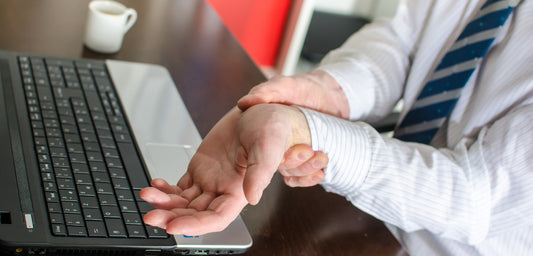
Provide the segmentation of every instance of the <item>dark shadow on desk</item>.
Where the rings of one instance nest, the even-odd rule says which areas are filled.
[[[254,246],[249,250],[248,255],[403,255],[403,251],[388,230],[383,227],[383,223],[356,208],[343,197],[332,193],[327,193],[319,186],[307,188],[291,188],[285,185],[280,175],[276,174],[266,192],[269,196],[264,198],[257,206],[247,206],[242,215],[254,239]]]

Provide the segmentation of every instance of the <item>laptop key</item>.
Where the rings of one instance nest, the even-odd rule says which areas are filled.
[[[111,168],[118,168],[123,167],[121,162],[120,159],[112,158],[107,158],[105,159],[108,167]]]
[[[85,223],[81,214],[65,214],[64,217],[65,222],[67,226],[84,226],[85,224]]]
[[[95,196],[96,194],[93,186],[91,185],[77,185],[78,193],[80,196],[86,195],[87,196]]]
[[[143,188],[149,185],[143,168],[140,162],[136,149],[132,143],[117,143],[120,154],[124,158],[125,169],[128,174],[132,188]]]
[[[74,181],[74,180],[67,178],[59,178],[55,181],[57,182],[57,187],[60,189],[64,189],[71,190],[75,188]]]
[[[146,238],[146,234],[143,226],[139,225],[126,225],[129,237],[140,238]]]
[[[81,209],[78,202],[72,202],[68,201],[66,202],[62,202],[62,205],[64,213],[81,213]]]
[[[139,188],[138,189],[134,189],[135,200],[138,202],[145,202],[140,196],[140,191],[143,189]]]
[[[91,172],[107,172],[107,169],[104,163],[102,162],[91,162],[89,163]]]
[[[165,230],[162,229],[157,227],[150,226],[146,226],[147,233],[149,238],[167,238],[168,236],[168,235]]]
[[[81,195],[80,200],[82,208],[94,208],[96,209],[100,207],[99,203],[98,205],[98,199],[97,201],[96,197],[82,196]]]
[[[102,206],[102,211],[103,215],[106,220],[109,219],[114,218],[118,219],[122,222],[123,221],[118,218],[121,218],[121,214],[119,209],[118,206]]]
[[[86,94],[86,96],[88,104],[90,110],[94,112],[95,111],[103,111],[103,108],[101,103],[100,98],[96,92],[87,91]]]
[[[73,163],[72,166],[72,172],[75,173],[89,173],[89,166],[88,166],[85,164],[79,164]]]
[[[72,174],[70,169],[66,168],[57,168],[54,170],[56,178],[72,178]]]
[[[112,178],[126,178],[126,174],[124,169],[122,168],[109,168],[109,173]]]
[[[100,204],[101,206],[106,205],[117,206],[118,204],[116,199],[114,195],[108,194],[99,194],[98,196]]]
[[[112,187],[110,183],[95,183],[96,190],[98,194],[114,194],[114,189],[113,191]]]
[[[137,208],[135,204],[135,202],[131,201],[119,201],[120,208],[123,213],[128,212],[132,212],[136,213],[137,212]]]
[[[89,174],[77,173],[73,176],[75,176],[75,180],[76,184],[92,184],[92,180],[90,175]]]
[[[63,224],[64,222],[63,215],[58,213],[50,213],[49,215],[50,219],[49,217],[51,223],[54,224]]]
[[[53,147],[55,148],[50,148],[50,153],[52,157],[66,157],[67,155],[66,150],[63,148],[57,147]]]
[[[62,213],[62,209],[60,204],[58,203],[47,203],[48,212],[51,213]]]
[[[50,182],[45,182],[43,183],[44,187],[44,190],[47,192],[53,191],[57,191],[56,185],[55,182],[49,181]]]
[[[41,172],[51,172],[52,170],[52,168],[51,164],[47,163],[42,163],[41,162],[40,167]]]
[[[110,183],[110,179],[107,173],[105,172],[93,172],[92,174],[94,182],[97,182]]]
[[[139,201],[137,202],[139,209],[139,211],[144,214],[145,213],[146,213],[154,209],[156,209],[148,203],[144,201]]]
[[[127,179],[123,178],[113,178],[112,181],[113,181],[113,185],[115,189],[129,189],[130,187]]]
[[[107,233],[104,222],[100,221],[86,221],[88,234],[90,237],[107,237]]]
[[[69,163],[67,158],[59,157],[53,157],[53,164],[54,168],[67,168],[69,167]]]
[[[132,192],[129,190],[116,190],[116,195],[118,199],[118,200],[125,201],[133,201],[134,199]]]
[[[127,213],[123,213],[125,223],[128,225],[143,225],[143,222],[141,216],[137,213],[129,213],[125,212]]]
[[[66,226],[63,224],[52,224],[52,231],[54,235],[59,236],[65,236],[67,235]]]
[[[67,226],[68,231],[68,235],[71,236],[78,236],[82,237],[87,236],[87,232],[85,227],[73,226]]]
[[[67,146],[68,152],[71,153],[83,153],[83,147],[81,143],[68,143]]]
[[[152,238],[164,238],[168,237],[165,231],[154,227],[147,227],[143,224],[140,210],[145,212],[153,208],[147,203],[136,200],[140,189],[146,187],[149,183],[117,96],[103,62],[80,62],[75,65],[71,60],[32,58],[19,58],[22,71],[23,85],[34,137],[34,145],[39,163],[42,183],[53,235],[60,236],[119,237]]]
[[[41,176],[42,176],[42,181],[45,182],[51,182],[49,181],[53,182],[54,180],[54,175],[50,172],[43,172]]]
[[[127,234],[122,221],[121,219],[114,219],[106,218],[105,221],[108,233],[110,237],[127,237]]]
[[[98,143],[92,142],[84,142],[84,146],[85,150],[89,152],[93,151],[98,152],[100,151],[100,145],[99,147]]]
[[[83,208],[83,216],[85,220],[89,223],[89,221],[103,221],[103,219],[99,209],[93,209]]]
[[[69,154],[71,163],[85,163],[87,162],[84,154],[78,153],[71,153]],[[71,144],[75,144],[77,143],[73,143]]]
[[[76,190],[59,190],[60,197],[61,201],[70,201],[77,202],[78,200],[77,193],[74,191]]]
[[[59,201],[59,197],[57,192],[53,191],[51,192],[46,192],[46,201],[49,203],[58,203]]]

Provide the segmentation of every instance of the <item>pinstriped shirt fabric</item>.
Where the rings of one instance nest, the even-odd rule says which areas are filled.
[[[396,129],[394,135],[398,139],[429,144],[452,110],[464,86],[468,81],[472,74],[478,67],[498,33],[516,5],[516,1],[498,0],[488,0],[481,8],[465,28],[451,48],[443,58],[435,71],[418,96],[416,101]]]
[[[382,220],[411,255],[533,255],[533,203],[533,112],[533,52],[530,47],[533,40],[533,0],[523,0],[515,9],[496,38],[491,48],[464,88],[451,114],[430,145],[405,142],[379,134],[366,123],[386,116],[401,97],[407,110],[413,105],[423,86],[466,25],[486,1],[480,0],[407,0],[400,3],[394,19],[378,21],[366,26],[339,48],[326,56],[319,68],[329,73],[338,81],[347,97],[350,108],[350,122],[302,108],[310,127],[313,149],[325,152],[330,159],[322,186],[328,191],[344,196],[357,207]]]

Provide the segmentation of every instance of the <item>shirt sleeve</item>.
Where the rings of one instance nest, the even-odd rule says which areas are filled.
[[[465,138],[453,149],[438,149],[422,144],[404,142],[381,135],[364,122],[351,122],[306,109],[302,109],[308,121],[312,138],[312,146],[314,150],[326,152],[330,160],[324,180],[321,184],[326,190],[344,196],[357,207],[382,220],[408,232],[425,229],[440,236],[472,244],[479,242],[493,235],[501,234],[526,225],[533,225],[533,202],[533,175],[531,167],[533,163],[533,136],[529,133],[533,123],[533,103],[519,108],[492,124],[482,128],[476,139]]]
[[[400,1],[395,17],[391,20],[383,19],[367,25],[353,35],[339,48],[329,53],[319,65],[319,69],[326,72],[336,79],[346,95],[350,109],[350,120],[375,121],[387,115],[392,109],[401,96],[410,64],[410,57],[416,49],[416,44],[423,27],[424,22],[432,5],[432,1],[422,0],[412,0],[410,1]]]

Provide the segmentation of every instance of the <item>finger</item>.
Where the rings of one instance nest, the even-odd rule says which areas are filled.
[[[166,229],[168,223],[174,219],[176,218],[176,214],[170,211],[157,209],[155,210],[150,211],[143,216],[143,219],[144,223],[149,225],[158,227],[164,229]]]
[[[139,196],[145,201],[151,203],[157,203],[166,202],[170,201],[170,198],[168,194],[163,192],[156,188],[152,187],[148,187],[143,189],[139,192]]]
[[[292,176],[296,174],[291,173],[292,169],[296,169],[306,162],[310,160],[315,154],[311,147],[307,145],[295,145],[287,150],[284,155],[283,161],[278,168],[278,170],[282,175],[287,176]],[[303,175],[298,175],[301,176]]]
[[[298,166],[307,161],[314,155],[314,151],[312,149],[309,145],[299,144],[300,145],[295,145],[290,148],[285,152],[283,161],[280,166],[284,169],[290,169],[298,167]]]
[[[207,208],[212,202],[215,198],[217,196],[213,193],[204,192],[189,203],[188,208],[192,208],[198,211],[202,211],[207,209]]]
[[[263,103],[272,103],[275,99],[275,102],[284,102],[286,97],[283,93],[283,88],[286,88],[285,83],[285,79],[282,77],[275,77],[270,80],[266,82],[260,84],[252,88],[248,94],[244,96],[238,101],[237,106],[243,111],[252,106],[257,105]],[[287,89],[284,90],[287,91]]]
[[[204,211],[198,212],[192,215],[185,215],[178,218],[175,218],[167,223],[166,228],[167,233],[172,234],[182,234],[192,236],[202,235],[206,233],[222,231],[229,223],[226,225],[219,220],[218,216],[211,211]]]
[[[166,229],[168,224],[177,218],[180,218],[186,216],[191,216],[197,213],[197,211],[193,209],[183,208],[175,208],[177,209],[167,210],[157,209],[150,211],[144,215],[143,220],[146,224]]]
[[[325,175],[323,171],[318,171],[314,173],[306,176],[297,176],[283,177],[286,184],[291,187],[307,187],[314,186],[318,184],[323,180]]]
[[[166,182],[165,180],[157,178],[159,179],[156,179],[152,180],[151,185],[156,188],[168,194],[180,194],[182,191],[182,189],[175,185],[171,185]]]
[[[323,169],[327,166],[328,162],[328,156],[321,152],[315,152],[312,158],[298,166],[294,168],[290,169],[280,169],[280,173],[284,176],[307,176]]]
[[[184,190],[184,191],[179,195],[184,198],[190,202],[192,201],[199,196],[202,192],[199,186],[198,185],[194,185],[189,188]]]
[[[194,209],[182,208],[178,208],[176,209],[168,210],[164,210],[158,209],[150,211],[144,215],[143,220],[146,224],[153,226],[159,227],[163,229],[167,229],[168,225],[175,220],[179,218],[187,217],[188,216],[192,216],[198,212]],[[176,233],[171,233],[167,231],[170,234],[178,234]]]
[[[174,209],[173,213],[176,217],[167,223],[166,229],[168,233],[173,234],[198,235],[202,235],[206,233],[220,231],[224,229],[235,219],[246,204],[246,201],[227,195],[223,195],[215,198],[206,210],[202,211],[198,211],[191,209]]]
[[[326,167],[329,160],[326,154],[318,151],[316,152],[313,151],[310,146],[306,145],[296,145],[292,147],[285,153],[284,160],[279,166],[278,171],[284,176],[306,176],[311,174]]]
[[[155,188],[150,187],[144,189],[140,191],[140,197],[144,200],[149,203],[156,208],[165,209],[170,209],[178,207],[185,207],[189,204],[188,200],[180,196],[173,194],[168,194]]]
[[[266,103],[270,103],[272,97],[266,97],[265,95],[249,94],[248,94],[239,99],[237,103],[238,108],[244,111],[250,107],[259,104]]]
[[[181,188],[183,190],[190,188],[193,184],[192,176],[191,176],[189,172],[186,172],[180,179],[177,184],[177,186]]]

